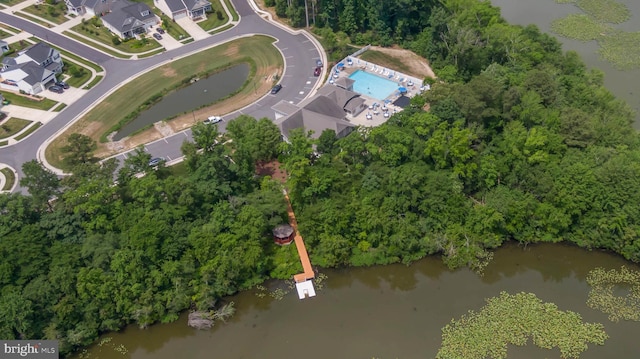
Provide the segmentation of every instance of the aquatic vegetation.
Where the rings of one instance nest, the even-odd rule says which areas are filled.
[[[610,27],[597,21],[591,16],[583,14],[570,14],[567,17],[553,21],[551,28],[552,30],[562,36],[581,41],[588,41],[595,40],[601,37],[607,32],[612,31]]]
[[[487,300],[487,304],[478,312],[471,311],[458,320],[454,320],[443,328],[442,345],[437,355],[438,359],[462,358],[469,359],[492,357],[498,359],[507,357],[507,344],[522,346],[531,338],[534,344],[542,348],[550,349],[556,347],[560,350],[562,358],[577,358],[587,347],[587,343],[602,345],[608,337],[601,323],[584,323],[578,312],[562,311],[553,303],[544,303],[532,293],[520,293],[512,295],[502,291],[499,296]]]
[[[600,38],[599,40],[600,48],[599,52],[602,57],[613,64],[617,68],[623,70],[627,69],[640,68],[640,32],[632,32],[632,33],[620,31],[616,31],[616,32]]]
[[[576,5],[588,14],[592,16],[597,20],[601,22],[613,23],[618,24],[627,21],[632,16],[629,10],[625,5],[614,0],[577,0]]]
[[[623,266],[618,270],[614,269],[607,271],[602,268],[597,268],[588,273],[587,282],[592,288],[588,296],[587,305],[592,308],[608,314],[610,320],[616,322],[621,319],[626,320],[640,321],[640,272],[631,270]],[[618,286],[628,289],[628,294],[624,296],[615,295],[615,290]]]

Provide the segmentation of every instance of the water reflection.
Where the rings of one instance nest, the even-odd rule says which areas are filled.
[[[510,293],[533,292],[544,301],[553,302],[562,310],[571,310],[580,314],[586,322],[602,322],[610,338],[603,347],[591,347],[581,355],[581,359],[631,358],[640,356],[637,338],[640,334],[640,322],[609,322],[606,315],[585,306],[589,288],[585,281],[586,273],[595,267],[616,268],[626,262],[619,257],[599,252],[590,252],[567,245],[530,245],[526,247],[515,244],[509,244],[497,251],[483,278],[466,269],[449,271],[436,256],[407,266],[401,264],[366,268],[321,270],[328,278],[316,297],[301,301],[293,290],[280,301],[267,295],[260,299],[253,289],[228,298],[236,303],[237,312],[227,323],[217,322],[212,330],[198,331],[188,328],[186,314],[176,323],[154,326],[147,330],[129,329],[121,333],[111,334],[115,342],[128,348],[132,359],[172,359],[176,357],[195,359],[226,358],[267,358],[298,359],[303,351],[306,359],[347,358],[434,358],[441,344],[441,329],[453,319],[484,306],[486,298],[497,296],[502,290]],[[559,358],[559,351],[539,349],[530,344],[524,347],[509,347],[509,359]],[[102,352],[100,358],[114,359],[124,357],[115,351],[111,356]],[[265,286],[283,286],[282,282],[269,282]]]

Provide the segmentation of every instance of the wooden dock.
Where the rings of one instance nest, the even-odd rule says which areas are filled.
[[[294,240],[300,259],[303,269],[303,273],[301,273],[294,275],[294,279],[296,283],[301,283],[314,278],[315,276],[314,272],[311,265],[305,245],[303,239],[298,230],[297,221],[288,195],[285,190],[285,197],[287,202],[288,210],[288,214],[290,225],[294,228],[295,234]]]

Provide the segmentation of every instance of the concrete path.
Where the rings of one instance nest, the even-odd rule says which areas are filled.
[[[185,17],[177,20],[176,19],[176,23],[192,36],[195,41],[203,39],[210,37],[210,35],[205,31],[196,23],[188,17]]]

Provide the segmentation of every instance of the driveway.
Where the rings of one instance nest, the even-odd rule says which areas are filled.
[[[184,17],[177,20],[176,19],[176,23],[192,36],[195,41],[205,39],[211,36],[198,25],[188,17]]]

